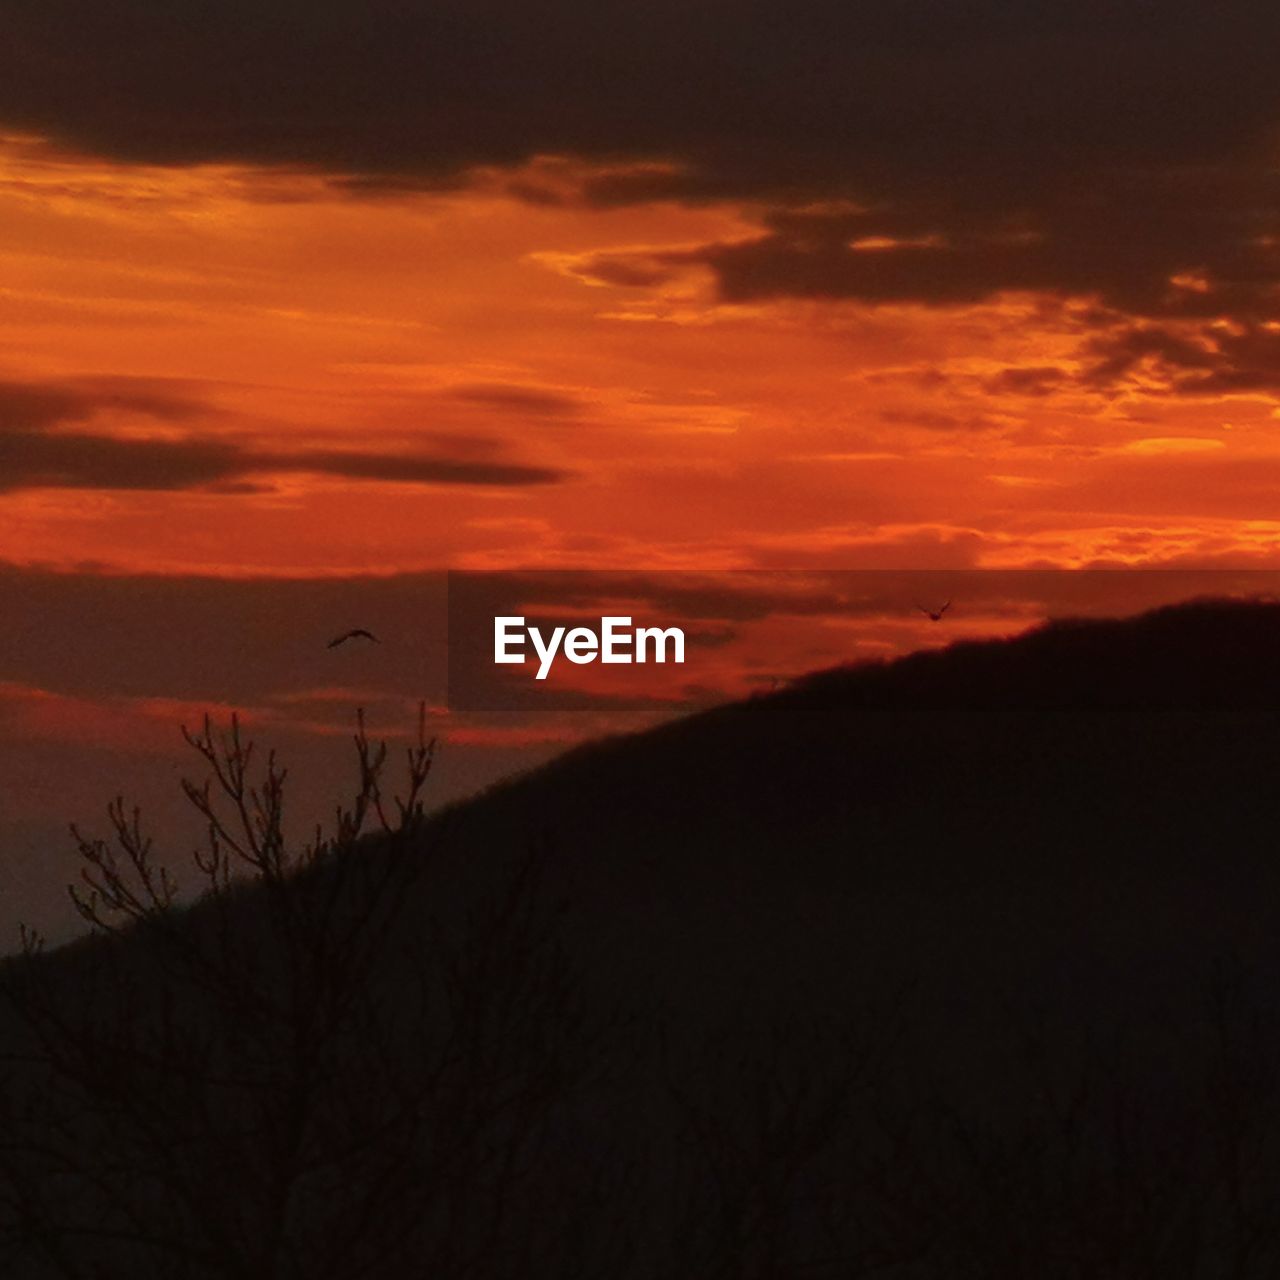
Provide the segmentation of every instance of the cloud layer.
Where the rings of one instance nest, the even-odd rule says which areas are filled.
[[[1001,0],[905,0],[892,6],[835,0],[615,3],[446,0],[430,5],[348,0],[233,0],[219,6],[125,0],[106,9],[74,0],[43,0],[11,8],[0,76],[0,117],[111,155],[179,162],[233,159],[318,164],[352,174],[447,181],[469,165],[511,163],[539,153],[574,153],[616,163],[599,199],[627,199],[669,189],[756,194],[807,185],[852,187],[936,174],[977,203],[1019,187],[1030,195],[1044,174],[1111,163],[1181,165],[1215,161],[1260,139],[1277,117],[1272,52],[1280,18],[1263,2],[1153,5],[1132,0],[1054,0],[1033,6]],[[615,161],[640,154],[678,162],[625,178]]]
[[[275,450],[194,435],[135,437],[82,427],[102,413],[122,413],[170,425],[182,423],[203,411],[197,400],[156,389],[149,380],[114,379],[39,384],[0,381],[0,493],[29,488],[160,490],[200,489],[213,492],[242,493],[258,487],[263,476],[275,473],[306,473],[358,480],[418,484],[516,487],[551,484],[568,478],[564,471],[515,463],[438,455],[380,453],[335,449]]]
[[[610,206],[658,199],[727,200],[768,209],[757,237],[702,245],[672,257],[602,255],[594,269],[599,280],[647,288],[694,262],[709,269],[726,301],[790,298],[956,306],[1019,290],[1095,300],[1101,329],[1120,330],[1129,322],[1177,322],[1174,389],[1213,391],[1272,385],[1278,375],[1268,324],[1280,316],[1280,182],[1273,163],[1280,132],[1280,89],[1271,54],[1280,42],[1280,9],[1257,0],[1212,5],[1132,0],[904,0],[891,6],[835,0],[614,3],[449,0],[431,5],[284,0],[157,6],[138,0],[96,9],[80,0],[43,0],[12,11],[0,60],[0,123],[108,157],[176,164],[222,161],[318,168],[355,197],[459,184],[480,167],[516,168],[540,156],[575,157],[589,166],[570,183],[511,173],[509,190],[526,200]],[[174,475],[240,473],[237,460],[206,454],[171,459]],[[101,462],[126,478],[147,473],[153,464],[135,449]],[[1217,357],[1206,324],[1225,315],[1244,328]],[[1111,361],[1161,337],[1120,332]],[[56,464],[42,445],[30,467]],[[559,405],[527,403],[529,413],[557,412]]]

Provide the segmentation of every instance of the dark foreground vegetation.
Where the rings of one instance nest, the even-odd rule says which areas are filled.
[[[35,938],[7,965],[0,1014],[0,1274],[22,1277],[361,1277],[777,1280],[806,1277],[1220,1280],[1280,1275],[1280,605],[1208,603],[1123,622],[1056,625],[1024,638],[817,676],[777,694],[585,749],[441,816],[423,814],[431,745],[420,741],[395,779],[380,747],[357,735],[358,784],[329,832],[294,850],[283,837],[284,775],[229,731],[206,728],[191,741],[210,779],[188,791],[208,836],[194,864],[205,893],[186,908],[132,811],[114,807],[110,842],[83,838],[79,905],[95,936],[46,954]]]

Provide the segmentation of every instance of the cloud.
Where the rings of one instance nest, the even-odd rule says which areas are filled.
[[[987,381],[986,390],[993,394],[1011,394],[1037,397],[1048,395],[1058,388],[1068,377],[1064,370],[1056,366],[1013,366],[1002,370]]]
[[[1280,392],[1280,326],[1273,322],[1243,322],[1222,317],[1206,322],[1134,322],[1097,320],[1097,331],[1085,335],[1074,354],[1071,365],[1011,365],[982,380],[983,392],[996,396],[1044,397],[1059,392],[1137,393],[1147,395],[1213,399],[1229,396],[1273,397]]]
[[[414,484],[513,487],[555,484],[568,478],[569,473],[553,468],[442,457],[331,451],[287,453],[259,452],[209,441],[134,440],[75,433],[0,433],[0,493],[31,488],[142,490],[202,490],[227,496],[264,491],[265,486],[240,477],[273,473],[293,472],[338,476],[349,479]]]
[[[454,399],[488,408],[535,416],[559,417],[576,415],[584,409],[582,402],[570,396],[538,387],[505,383],[462,384],[449,389],[448,395]]]
[[[600,207],[655,200],[730,201],[761,213],[758,234],[667,254],[599,252],[578,274],[617,287],[648,288],[693,265],[710,270],[722,299],[737,302],[785,298],[959,306],[1015,291],[1096,299],[1104,330],[1128,321],[1266,323],[1280,311],[1280,176],[1274,164],[1280,97],[1272,52],[1280,41],[1280,8],[1260,0],[1152,6],[1144,0],[903,0],[891,5],[832,0],[720,0],[603,6],[583,0],[403,3],[398,0],[235,0],[215,5],[47,0],[10,13],[0,54],[0,124],[105,157],[170,164],[233,162],[319,171],[354,199],[450,187],[506,169],[506,190],[532,202]],[[1269,384],[1267,340],[1201,373],[1198,391]],[[536,415],[560,408],[511,397],[507,407]]]
[[[855,211],[779,209],[764,216],[762,234],[666,255],[667,266],[695,263],[712,269],[722,297],[734,303],[788,297],[884,304],[969,305],[1012,292],[1090,298],[1112,314],[1207,320],[1225,314],[1254,321],[1275,315],[1280,281],[1280,184],[1269,167],[1222,161],[1217,168],[1192,173],[1149,171],[1110,166],[1088,173],[1041,174],[1028,190],[1000,175],[973,175],[991,188],[977,192],[925,173],[909,190],[884,189],[888,199]],[[627,261],[608,262],[612,281],[622,283]],[[636,259],[637,278],[653,269],[653,254]]]
[[[1280,391],[1280,332],[1268,325],[1214,323],[1177,330],[1164,326],[1132,326],[1098,336],[1086,345],[1085,353],[1090,359],[1082,376],[1086,383],[1105,386],[1126,380],[1139,381],[1150,387],[1185,396],[1218,396],[1232,394],[1265,394]]]
[[[298,471],[341,476],[345,478],[405,483],[523,487],[557,483],[569,478],[569,473],[558,469],[511,463],[487,462],[442,457],[378,454],[341,451],[313,451],[298,453],[243,453],[239,460],[240,471]]]
[[[38,431],[66,422],[82,422],[104,412],[117,411],[170,420],[183,420],[207,410],[189,391],[191,384],[169,379],[108,377],[104,378],[74,378],[61,382],[37,383],[0,380],[0,432]]]
[[[123,439],[79,433],[47,434],[11,431],[0,434],[0,493],[36,487],[148,490],[183,489],[224,482],[245,470],[242,457],[234,447],[209,442]]]
[[[400,183],[453,180],[466,166],[508,164],[542,153],[596,156],[608,191],[628,184],[708,193],[781,191],[821,183],[866,184],[928,170],[980,192],[992,171],[1030,183],[1037,172],[1111,160],[1179,162],[1218,158],[1271,123],[1277,93],[1270,59],[1278,18],[1262,1],[1165,7],[1158,20],[1140,0],[1049,0],[1037,5],[909,0],[888,7],[835,0],[718,0],[694,6],[675,0],[601,8],[584,0],[552,0],[533,9],[517,0],[406,6],[395,0],[235,0],[219,5],[178,4],[159,11],[147,0],[123,0],[106,11],[75,0],[49,0],[11,13],[0,71],[0,118],[111,155],[175,162],[226,160],[308,164]]]
[[[72,380],[65,384],[0,383],[0,493],[33,488],[133,490],[199,490],[228,496],[262,491],[261,476],[292,472],[336,476],[354,480],[418,484],[517,487],[553,484],[568,478],[567,471],[506,461],[435,454],[390,454],[340,450],[268,450],[235,442],[192,436],[134,437],[78,428],[105,413],[124,412],[177,424],[208,410],[194,399],[161,393],[150,380]]]

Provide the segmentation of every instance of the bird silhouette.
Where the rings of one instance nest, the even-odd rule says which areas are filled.
[[[363,638],[375,643],[381,643],[373,633],[363,628],[356,628],[346,632],[330,641],[327,646],[331,649],[339,646],[349,640]]]
[[[936,623],[941,621],[943,614],[947,611],[951,604],[949,600],[935,611],[918,604],[916,607],[932,621]]]

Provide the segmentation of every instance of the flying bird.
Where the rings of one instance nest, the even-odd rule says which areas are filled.
[[[375,643],[381,643],[373,633],[363,628],[356,628],[346,632],[330,641],[327,646],[331,649],[335,648],[349,640],[363,638]]]
[[[932,621],[936,623],[942,620],[943,615],[949,608],[951,604],[949,600],[935,611],[918,604],[916,607]]]

